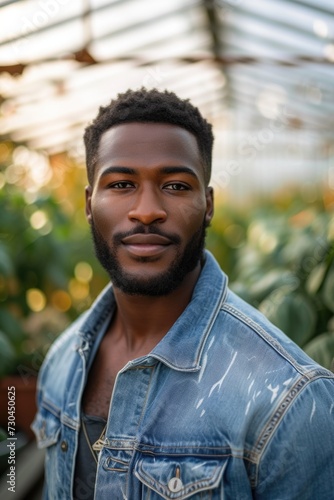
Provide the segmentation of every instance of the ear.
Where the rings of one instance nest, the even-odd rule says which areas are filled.
[[[86,218],[89,224],[91,224],[92,218],[91,206],[92,192],[92,188],[89,184],[85,189],[85,208]]]
[[[205,218],[206,226],[208,227],[213,217],[214,211],[214,192],[213,188],[209,186],[209,187],[206,188],[206,211]]]

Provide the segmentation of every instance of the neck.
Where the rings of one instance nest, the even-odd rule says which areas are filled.
[[[126,344],[129,351],[140,351],[146,345],[148,352],[159,342],[172,326],[187,306],[191,299],[193,291],[201,271],[201,267],[199,263],[193,271],[189,273],[179,287],[168,295],[158,297],[140,296],[129,295],[116,288],[114,290],[117,307],[116,313],[112,325],[112,331],[117,333],[118,338],[122,337]]]

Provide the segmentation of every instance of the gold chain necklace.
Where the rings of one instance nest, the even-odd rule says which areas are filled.
[[[101,450],[103,446],[106,428],[106,423],[97,441],[91,445],[88,435],[85,423],[83,417],[82,420],[81,418],[84,435],[86,440],[89,448],[94,459],[97,465],[98,461],[98,454]]]

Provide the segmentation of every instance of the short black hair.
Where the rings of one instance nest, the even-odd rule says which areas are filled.
[[[113,126],[124,123],[137,122],[150,123],[148,122],[165,123],[180,126],[193,134],[196,138],[203,165],[206,186],[210,182],[211,173],[212,151],[214,138],[211,125],[204,119],[197,107],[193,106],[188,99],[180,99],[175,93],[165,90],[149,89],[142,88],[138,90],[128,90],[124,93],[118,94],[117,98],[111,101],[109,105],[100,108],[96,117],[90,125],[85,129],[84,140],[86,155],[86,164],[89,183],[93,184],[97,156],[100,140],[103,133]]]

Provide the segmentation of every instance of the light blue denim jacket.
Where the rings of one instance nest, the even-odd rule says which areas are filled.
[[[334,498],[334,375],[316,364],[280,331],[227,288],[227,279],[210,253],[206,251],[206,262],[193,293],[192,300],[170,330],[149,355],[131,361],[118,373],[111,401],[104,445],[99,457],[94,499],[131,500],[186,499],[265,500],[329,500]],[[38,411],[33,424],[39,447],[46,448],[46,473],[45,498],[52,500],[68,500],[72,498],[75,460],[80,422],[81,399],[89,367],[115,307],[113,291],[110,286],[105,289],[89,311],[77,320],[54,344],[48,354],[39,376]]]

